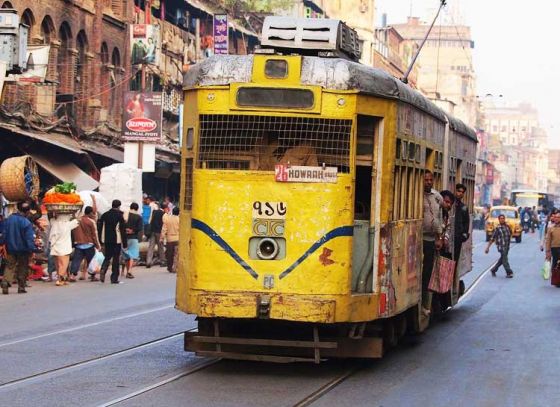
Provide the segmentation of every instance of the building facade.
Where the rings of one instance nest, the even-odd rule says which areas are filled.
[[[548,145],[546,132],[540,127],[538,111],[527,103],[512,105],[497,104],[492,100],[484,101],[485,129],[492,139],[493,145],[492,150],[495,154],[496,159],[494,163],[503,176],[504,180],[508,182],[508,190],[515,189],[533,189],[545,192],[548,190]]]
[[[55,120],[65,114],[78,128],[93,129],[101,122],[120,125],[120,100],[118,96],[127,85],[131,68],[125,57],[128,51],[127,21],[131,18],[132,8],[127,0],[117,1],[105,0],[101,1],[79,0],[72,2],[48,1],[12,0],[2,2],[2,8],[12,8],[17,11],[22,23],[29,27],[28,44],[28,54],[32,56],[33,63],[27,73],[8,77],[5,82],[3,105],[8,109],[20,103],[27,103],[31,109],[48,120]]]
[[[374,66],[375,44],[375,0],[322,0],[322,6],[329,18],[338,19],[343,21],[349,26],[356,30],[358,34],[362,50],[362,54],[360,62],[369,66]]]
[[[23,24],[28,27],[27,56],[27,68],[24,72],[8,75],[4,83],[0,113],[0,160],[14,155],[31,154],[40,164],[44,175],[70,176],[68,171],[60,169],[68,162],[75,174],[86,172],[86,176],[98,179],[100,167],[114,162],[119,156],[112,151],[112,146],[119,142],[122,106],[122,93],[127,88],[131,73],[131,67],[126,56],[128,52],[128,24],[133,12],[132,4],[127,0],[76,0],[72,2],[55,1],[11,0],[0,2],[0,6],[5,9],[14,9]]]
[[[403,38],[394,27],[385,25],[375,29],[375,46],[373,60],[373,66],[384,70],[399,79],[403,78],[413,57],[417,50],[417,46],[409,42],[405,42]],[[417,88],[417,83],[419,66],[415,65],[410,73],[408,79],[408,83],[412,88]]]
[[[472,61],[472,50],[474,43],[471,38],[470,27],[461,25],[452,25],[436,24],[432,30],[417,60],[419,67],[417,86],[429,97],[436,100],[448,100],[454,104],[454,115],[469,125],[475,127],[477,122],[478,101],[476,97],[476,78]],[[422,23],[418,17],[409,17],[407,23],[391,25],[401,34],[407,44],[419,46],[429,29],[429,24]]]
[[[179,123],[183,75],[190,66],[214,54],[214,16],[226,14],[230,11],[218,2],[212,1],[81,0],[63,1],[0,0],[0,7],[14,10],[28,29],[27,70],[5,77],[0,108],[0,164],[5,158],[25,154],[31,155],[40,166],[41,183],[45,188],[59,181],[76,181],[80,190],[84,185],[94,186],[99,178],[101,168],[124,160],[122,125],[126,90],[161,92],[163,100],[162,138],[155,148],[155,172],[144,173],[144,188],[157,196],[169,195],[177,198],[179,187]],[[157,58],[152,62],[132,62],[131,40],[135,24],[155,26],[157,33]],[[257,34],[231,15],[228,19],[226,53],[249,54],[258,43]]]

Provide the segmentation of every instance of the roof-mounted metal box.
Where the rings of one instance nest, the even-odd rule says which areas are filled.
[[[361,58],[361,51],[357,33],[340,20],[298,18],[270,16],[265,18],[262,31],[261,46],[265,48],[273,48],[277,50],[296,52],[307,55],[314,55],[344,57],[356,61]]]

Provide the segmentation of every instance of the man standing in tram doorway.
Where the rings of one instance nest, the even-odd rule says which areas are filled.
[[[465,195],[467,189],[464,184],[458,183],[455,189],[455,208],[454,247],[453,258],[457,263],[459,263],[462,244],[467,241],[470,235],[470,217],[467,206],[463,201],[464,193]]]
[[[494,278],[499,267],[503,265],[506,271],[506,278],[513,278],[513,272],[510,266],[508,256],[512,233],[512,232],[506,221],[504,214],[498,216],[499,224],[494,231],[493,235],[485,251],[487,255],[491,246],[495,242],[498,250],[500,254],[500,258],[496,264],[491,270],[492,275]]]
[[[423,227],[423,257],[422,280],[422,311],[425,316],[429,315],[431,308],[431,296],[428,287],[434,265],[434,261],[436,250],[440,250],[442,246],[442,242],[441,237],[443,229],[442,209],[441,206],[443,199],[439,192],[433,188],[434,182],[433,174],[430,170],[426,170],[424,176],[424,187],[423,208],[424,212]]]

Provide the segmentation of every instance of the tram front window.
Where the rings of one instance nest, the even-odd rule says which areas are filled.
[[[293,117],[260,116],[246,115],[201,115],[200,120],[199,152],[197,168],[244,170],[274,171],[276,164],[286,164],[306,166],[318,166],[323,164],[338,168],[339,173],[349,173],[350,151],[351,120]]]

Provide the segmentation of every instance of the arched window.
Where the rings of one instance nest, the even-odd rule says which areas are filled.
[[[65,94],[69,94],[73,93],[74,69],[74,63],[73,56],[71,53],[73,46],[73,39],[71,27],[67,22],[63,22],[59,29],[59,36],[60,46],[57,59],[58,75],[59,86],[58,93]]]
[[[26,25],[29,27],[28,32],[28,38],[27,40],[28,44],[32,44],[32,40],[36,35],[35,28],[36,30],[35,19],[33,13],[30,9],[25,9],[21,17],[21,23]]]
[[[78,34],[76,42],[77,48],[78,54],[77,52],[75,75],[76,73],[75,79],[78,84],[84,85],[84,75],[87,71],[86,68],[87,60],[86,55],[88,51],[88,44],[87,37],[84,30],[81,30]],[[82,88],[80,85],[80,91]]]
[[[13,8],[12,4],[8,1],[4,1],[6,2],[3,2],[2,6],[0,7],[5,9],[8,8],[13,9]]]
[[[89,95],[88,94],[91,74],[89,66],[89,60],[87,55],[89,50],[89,46],[87,36],[84,30],[81,30],[76,37],[76,47],[77,53],[75,59],[75,81],[74,94],[77,101],[76,105],[77,117],[81,119],[81,123],[83,124],[87,123],[88,117],[87,113],[88,99]]]
[[[102,92],[100,97],[102,106],[103,108],[107,109],[109,108],[110,92],[111,94],[110,85],[110,78],[113,73],[113,68],[109,64],[109,51],[107,43],[103,42],[101,46],[100,55],[101,62],[102,64],[100,68],[101,72],[100,79],[100,92]]]
[[[52,40],[56,38],[56,32],[52,18],[48,15],[46,16],[45,16],[41,24],[41,36],[43,40],[43,44],[50,44]]]
[[[49,52],[47,71],[45,79],[50,82],[56,82],[58,77],[57,61],[58,59],[58,44],[50,47]],[[41,36],[43,44],[50,44],[57,41],[55,41],[57,37],[53,21],[51,17],[47,15],[43,19],[41,23]]]
[[[110,78],[110,90],[111,88],[109,107],[111,112],[113,116],[113,119],[116,124],[120,124],[121,120],[121,117],[119,113],[122,105],[123,92],[124,88],[121,82],[123,79],[121,61],[121,57],[119,49],[115,47],[112,52],[111,59],[111,63],[113,66],[113,74]]]

